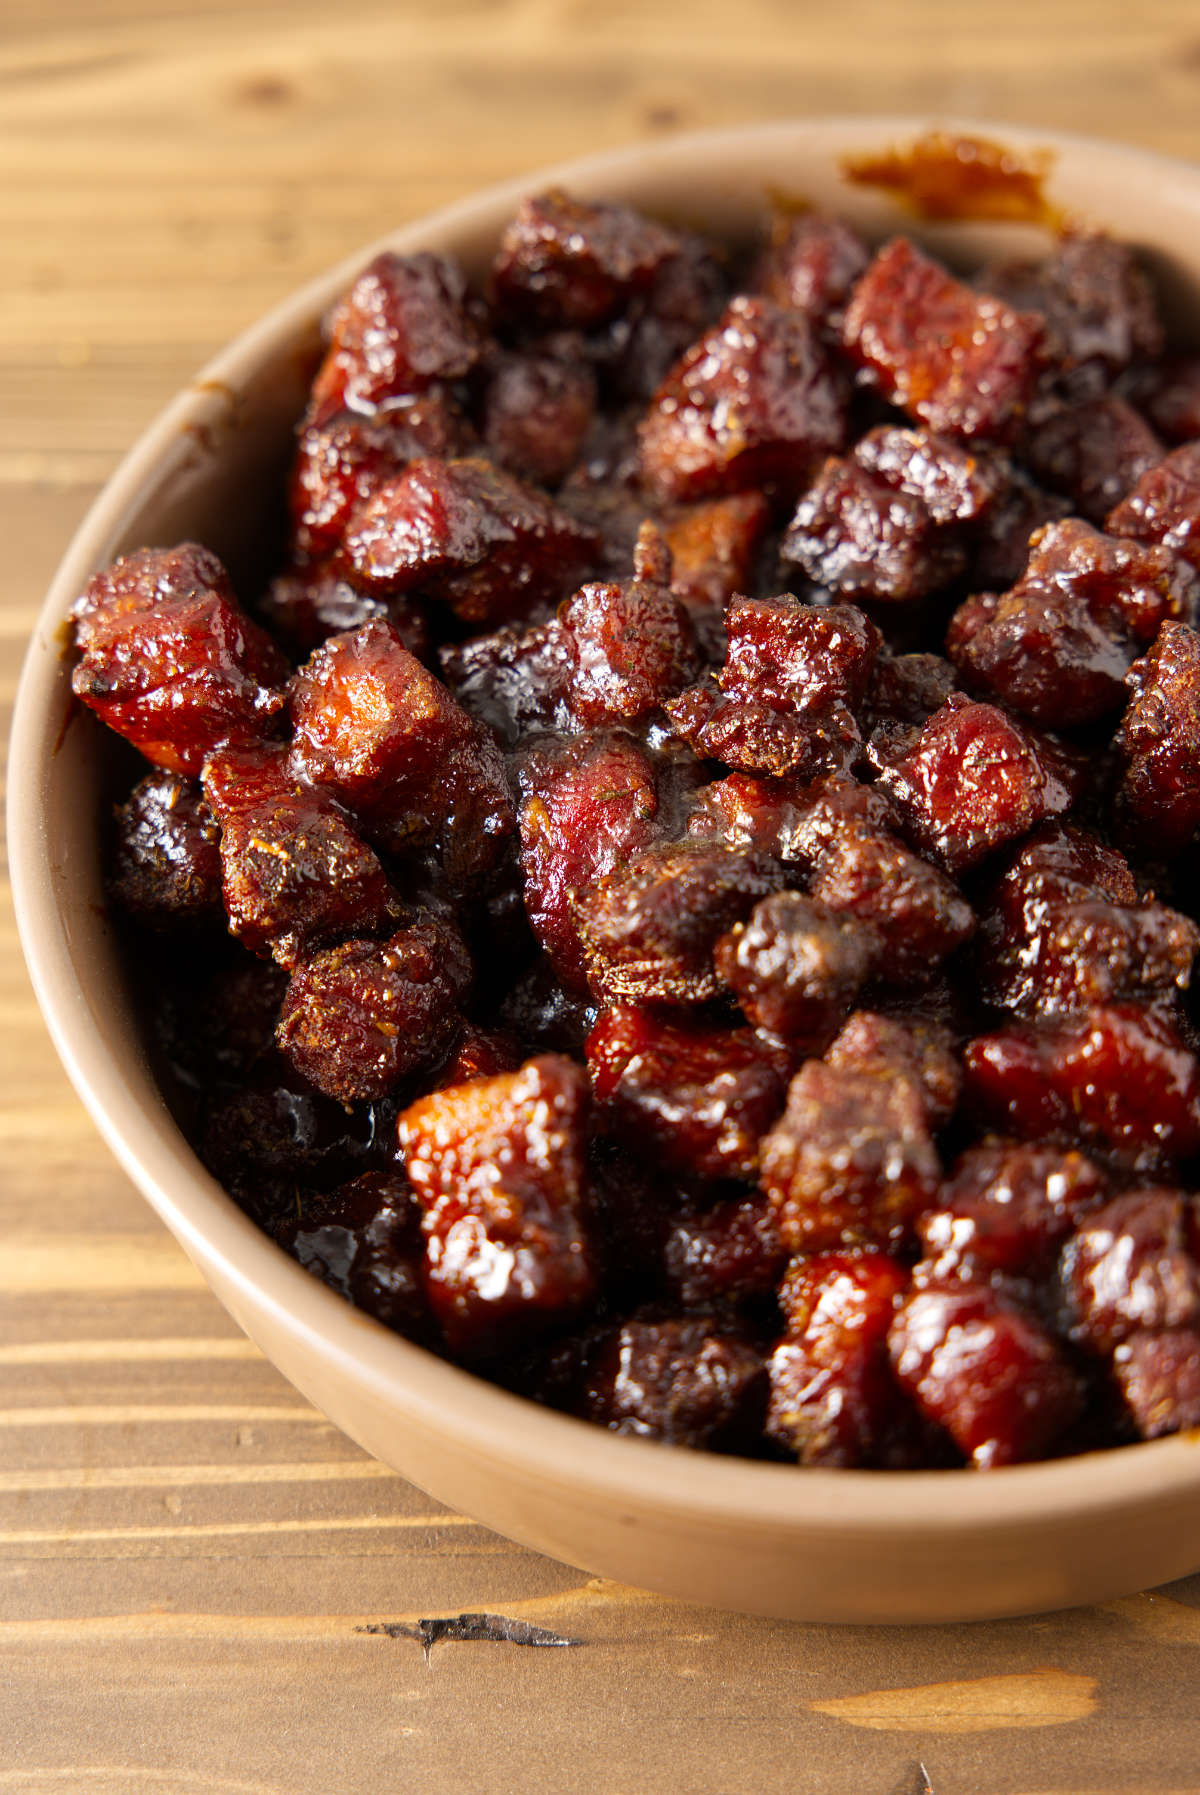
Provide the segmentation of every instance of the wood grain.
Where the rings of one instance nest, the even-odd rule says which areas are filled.
[[[100,1144],[59,1069],[37,1016],[6,907],[0,927],[0,1791],[291,1795],[440,1786],[498,1795],[539,1782],[598,1795],[925,1795],[984,1795],[1200,1795],[1200,1579],[1097,1609],[972,1628],[842,1630],[781,1625],[693,1609],[599,1582],[516,1549],[405,1485],[336,1433],[239,1336]],[[322,4],[300,0],[7,0],[0,14],[0,479],[0,720],[7,727],[23,642],[65,541],[127,444],[209,353],[299,281],[389,226],[521,169],[648,134],[808,112],[917,111],[1088,131],[1184,155],[1200,154],[1200,17],[1193,1],[1014,0],[1001,12],[944,0],[843,0],[843,4],[527,0]],[[483,1642],[434,1645],[360,1629],[464,1612],[498,1612],[585,1642],[562,1652]],[[958,1731],[1001,1701],[1046,1723]]]

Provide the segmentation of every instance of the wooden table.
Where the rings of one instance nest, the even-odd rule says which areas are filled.
[[[504,1794],[544,1782],[599,1795],[913,1795],[985,1795],[1200,1791],[1200,1578],[1099,1609],[970,1628],[835,1630],[710,1613],[599,1582],[516,1549],[405,1485],[342,1438],[239,1335],[108,1155],[60,1073],[34,1007],[6,910],[0,976],[3,1148],[0,1217],[0,1790],[326,1795],[380,1788]],[[315,4],[310,0],[6,0],[0,15],[0,677],[10,706],[24,636],[69,532],[131,438],[208,353],[301,279],[385,228],[493,179],[584,149],[693,126],[799,113],[909,109],[1072,128],[1200,155],[1200,17],[1193,0],[1016,0],[1002,12],[940,0],[840,0],[840,4],[538,0]],[[583,1641],[564,1650],[443,1641],[427,1656],[405,1627],[466,1611],[493,1611]]]

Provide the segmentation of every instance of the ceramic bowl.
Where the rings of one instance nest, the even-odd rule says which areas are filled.
[[[703,1603],[785,1617],[839,1621],[942,1621],[1026,1612],[1105,1599],[1200,1568],[1200,1437],[1180,1437],[1062,1461],[986,1472],[891,1473],[811,1470],[697,1454],[616,1436],[512,1397],[395,1336],[310,1277],[242,1214],[198,1162],[170,1116],[147,1062],[103,912],[98,833],[109,741],[91,716],[72,715],[62,621],[90,573],[136,545],[198,538],[239,568],[251,554],[260,497],[285,464],[325,310],[376,248],[450,250],[479,270],[522,195],[557,181],[583,196],[615,197],[731,238],[751,234],[780,193],[840,211],[876,238],[902,227],[954,260],[1048,248],[1044,230],[967,221],[917,226],[889,196],[847,183],[842,157],[912,140],[928,122],[911,119],[807,121],[671,139],[533,174],[400,229],[302,289],[224,351],[145,433],[104,490],[67,552],[34,632],[19,692],[12,741],[9,819],[12,876],[22,940],[39,1001],[67,1070],[107,1142],[233,1316],[284,1374],[355,1441],[436,1498],[530,1547],[607,1577]],[[1150,251],[1179,326],[1200,318],[1200,170],[1108,144],[994,128],[986,132],[1019,153],[1046,152],[1048,198],[1072,214]]]

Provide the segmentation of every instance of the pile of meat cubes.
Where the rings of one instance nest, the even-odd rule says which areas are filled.
[[[997,1466],[1200,1426],[1200,1057],[1188,986],[1200,936],[1200,358],[1168,353],[1152,287],[1130,249],[1098,235],[1068,234],[1039,262],[1002,261],[960,277],[902,236],[873,251],[844,221],[811,213],[781,219],[757,251],[735,253],[627,210],[550,191],[521,206],[479,291],[447,256],[381,254],[333,311],[289,479],[287,540],[269,584],[236,593],[216,556],[197,544],[141,549],[94,578],[74,609],[76,695],[148,761],[116,815],[109,880],[172,1104],[204,1164],[300,1262],[391,1328],[511,1388],[619,1433],[835,1467]]]

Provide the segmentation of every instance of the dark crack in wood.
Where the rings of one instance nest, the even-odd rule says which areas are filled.
[[[427,1664],[434,1645],[443,1641],[502,1643],[538,1647],[575,1647],[585,1643],[582,1639],[558,1634],[525,1621],[487,1613],[462,1613],[451,1617],[423,1618],[415,1624],[396,1622],[369,1623],[355,1628],[356,1633],[385,1636],[392,1639],[411,1638],[421,1644]]]

